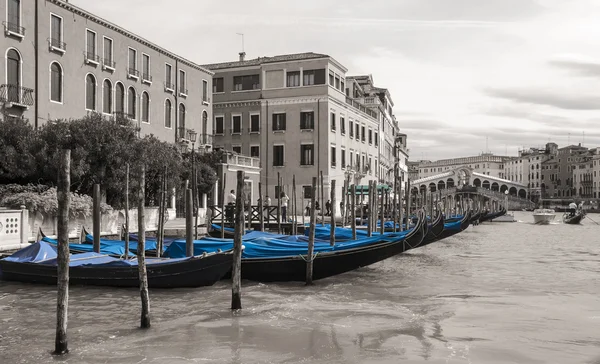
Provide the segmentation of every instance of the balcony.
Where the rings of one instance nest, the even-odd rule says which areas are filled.
[[[372,117],[373,118],[377,119],[377,114],[360,103],[352,99],[353,98],[346,97],[346,103],[350,105],[356,109]]]
[[[381,103],[379,98],[377,97],[365,97],[363,100],[364,104],[367,105],[374,105],[379,106]]]
[[[142,76],[142,82],[144,82],[150,84],[152,83],[152,79],[153,80],[151,75],[147,73],[143,73]]]
[[[115,120],[119,123],[124,125],[130,123],[133,118],[133,115],[130,114],[122,111],[115,111],[113,114]]]
[[[16,37],[20,39],[23,39],[25,35],[25,28],[21,26],[18,24],[5,21],[1,22],[4,26],[5,31],[5,35],[8,35]]]
[[[66,52],[66,43],[62,41],[59,39],[52,38],[48,38],[47,40],[48,42],[50,51],[54,51],[63,54]]]
[[[128,68],[128,78],[131,78],[136,80],[139,79],[140,74],[139,70],[138,70],[134,68]]]
[[[110,58],[103,58],[102,60],[103,68],[104,70],[108,70],[112,72],[114,72],[116,68],[116,62],[114,61]]]
[[[21,85],[8,84],[4,84],[0,86],[0,101],[10,104],[5,106],[7,108],[15,106],[25,108],[34,104],[33,89],[20,86]]]
[[[223,163],[234,165],[249,167],[254,168],[260,168],[260,158],[249,157],[230,153],[226,153],[228,154],[223,155]]]
[[[173,83],[169,82],[165,82],[164,84],[165,90],[166,92],[173,93],[175,89],[175,85]]]
[[[209,146],[213,145],[213,135],[207,134],[199,134],[198,137],[198,141],[200,146]]]
[[[180,87],[179,91],[180,95],[180,96],[185,97],[187,97],[188,93],[188,89],[184,88],[185,87]]]
[[[94,52],[84,52],[85,62],[87,64],[91,64],[96,66],[100,64],[100,57]]]

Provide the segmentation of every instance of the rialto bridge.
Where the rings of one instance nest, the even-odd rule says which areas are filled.
[[[527,187],[523,184],[475,172],[470,167],[462,167],[436,175],[412,181],[411,182],[411,190],[412,194],[423,194],[450,189],[454,187],[463,188],[461,187],[470,186],[497,192],[503,193],[507,190],[509,195],[525,199],[527,198]]]

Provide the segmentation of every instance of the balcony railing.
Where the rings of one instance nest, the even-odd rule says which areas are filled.
[[[175,90],[175,86],[174,84],[169,82],[165,82],[164,84],[166,92],[167,91],[173,91]]]
[[[142,76],[142,80],[145,81],[152,82],[152,77],[151,75],[147,73],[143,73]]]
[[[15,105],[30,106],[34,104],[33,92],[34,90],[30,88],[23,87],[19,85],[11,84],[4,84],[0,86],[0,101],[7,103],[11,103]]]
[[[66,43],[62,41],[59,39],[52,38],[48,38],[49,48],[59,50],[66,51]]]
[[[26,35],[25,34],[25,28],[21,26],[18,24],[5,21],[1,22],[4,26],[5,32],[7,34],[14,34],[22,36]]]
[[[99,64],[100,62],[100,56],[93,52],[84,52],[85,60],[86,62],[91,63]]]
[[[354,100],[352,98],[346,97],[346,103],[350,105],[368,115],[376,119],[377,119],[377,114],[371,110],[365,107],[365,106]]]
[[[188,89],[182,87],[179,89],[179,93],[182,95],[188,95]]]
[[[231,153],[228,153],[223,156],[223,163],[225,163],[234,165],[250,167],[255,168],[260,168],[260,159],[258,158],[244,156]]]
[[[139,78],[140,73],[139,70],[138,70],[134,68],[128,68],[128,75],[134,77]]]
[[[133,115],[130,114],[122,111],[115,111],[113,114],[116,119],[119,120],[129,120],[133,119]]]
[[[102,63],[103,63],[103,67],[112,69],[114,70],[116,66],[116,62],[113,60],[109,58],[103,58]]]
[[[197,138],[198,141],[200,145],[203,145],[208,146],[213,145],[213,136],[209,134],[199,134]]]

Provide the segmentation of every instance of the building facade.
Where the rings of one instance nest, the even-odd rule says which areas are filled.
[[[547,143],[545,147],[538,148],[534,147],[527,149],[519,150],[519,156],[511,159],[505,162],[505,176],[511,181],[521,183],[527,185],[527,195],[530,200],[537,201],[542,197],[542,192],[545,180],[544,181],[543,167],[545,162],[555,157],[558,152],[558,145],[554,143]]]
[[[510,157],[498,156],[488,153],[482,153],[481,155],[477,156],[448,159],[433,161],[422,161],[418,162],[418,179],[421,179],[434,176],[462,167],[467,167],[473,170],[473,172],[503,179],[506,179],[505,170],[505,162],[510,159]]]
[[[186,135],[181,130],[193,129],[198,133],[201,146],[210,146],[212,131],[212,107],[211,102],[212,72],[126,30],[65,1],[57,0],[9,0],[0,2],[2,13],[6,15],[4,34],[0,39],[0,46],[6,55],[1,59],[6,78],[0,87],[0,100],[3,116],[24,118],[37,128],[50,120],[79,118],[93,112],[101,113],[107,117],[126,117],[138,125],[142,135],[152,134],[164,141],[177,142]]]
[[[247,60],[242,52],[238,61],[204,65],[214,73],[213,82],[214,125],[215,137],[214,147],[260,158],[262,167],[261,181],[264,194],[274,199],[279,193],[278,176],[283,190],[290,196],[293,176],[296,178],[297,196],[304,199],[304,204],[311,196],[311,179],[323,173],[325,201],[329,199],[331,181],[336,180],[336,201],[341,201],[343,181],[347,179],[352,183],[365,185],[370,181],[390,181],[388,170],[391,164],[388,158],[382,168],[380,161],[381,148],[392,139],[406,151],[406,137],[399,134],[397,127],[383,131],[381,120],[393,120],[391,114],[391,98],[380,99],[367,107],[361,97],[350,97],[350,88],[361,86],[356,80],[346,76],[347,69],[332,57],[323,54],[305,53],[266,57]]]
[[[542,198],[568,198],[577,196],[577,191],[575,187],[574,178],[577,162],[580,161],[582,156],[588,153],[588,148],[577,145],[571,145],[569,146],[557,149],[556,154],[551,156],[546,162],[542,163],[542,177],[543,181],[541,185],[543,191]]]

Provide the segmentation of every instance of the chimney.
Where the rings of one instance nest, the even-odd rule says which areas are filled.
[[[245,58],[246,53],[244,52],[240,52],[239,55],[239,61],[242,62],[246,59]]]

